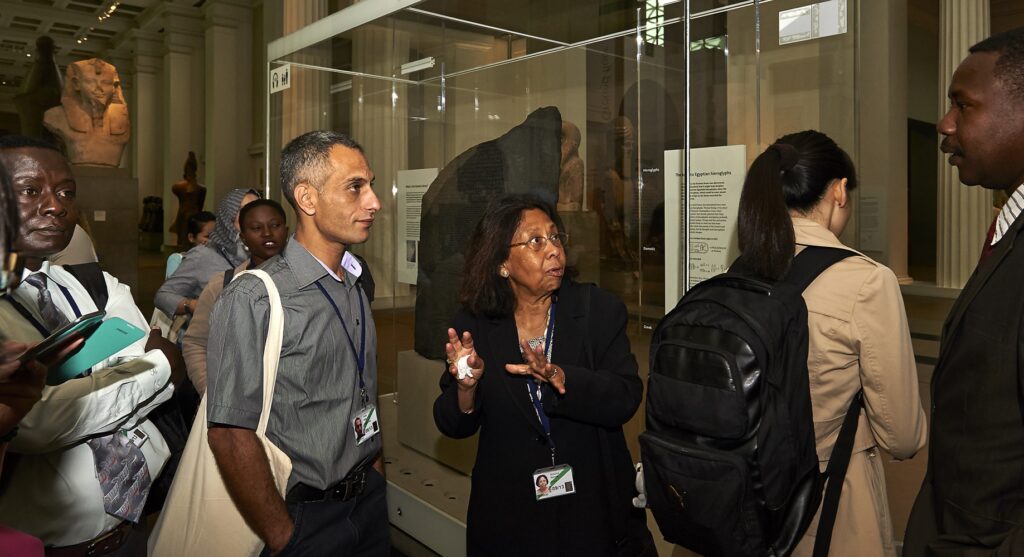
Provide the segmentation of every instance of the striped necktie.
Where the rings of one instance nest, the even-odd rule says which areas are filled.
[[[52,296],[47,287],[47,276],[42,273],[35,273],[25,278],[25,282],[31,285],[37,289],[37,303],[40,314],[45,324],[51,332],[55,331],[65,325],[69,323],[69,320],[53,302]]]

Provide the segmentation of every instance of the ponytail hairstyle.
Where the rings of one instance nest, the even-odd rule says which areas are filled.
[[[738,228],[739,247],[744,261],[748,268],[761,277],[772,280],[780,280],[789,269],[795,254],[795,238],[790,212],[809,213],[824,196],[828,187],[834,180],[846,178],[848,192],[857,187],[856,172],[850,156],[825,134],[811,129],[781,137],[754,160],[745,179],[739,203]]]

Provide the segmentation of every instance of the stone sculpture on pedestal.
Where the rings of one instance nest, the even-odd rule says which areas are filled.
[[[73,63],[68,66],[60,106],[47,110],[44,117],[44,125],[64,142],[68,156],[72,164],[117,167],[130,133],[129,117],[117,71],[113,65],[99,59],[94,58]]]

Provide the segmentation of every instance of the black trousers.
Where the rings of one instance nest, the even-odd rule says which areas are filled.
[[[389,525],[386,502],[386,481],[372,466],[367,472],[365,488],[361,494],[347,501],[308,502],[289,504],[288,508],[294,523],[293,536],[278,557],[311,557],[345,555],[375,557],[390,557]],[[269,557],[269,552],[265,547],[260,557]]]

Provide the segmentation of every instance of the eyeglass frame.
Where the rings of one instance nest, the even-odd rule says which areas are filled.
[[[559,232],[546,236],[536,236],[532,237],[526,241],[510,244],[509,248],[524,246],[535,252],[539,252],[544,250],[549,242],[554,244],[560,248],[564,248],[568,243],[569,239],[569,234],[565,232]],[[536,240],[544,240],[536,244],[531,244]],[[529,247],[532,245],[540,246],[536,248]]]

